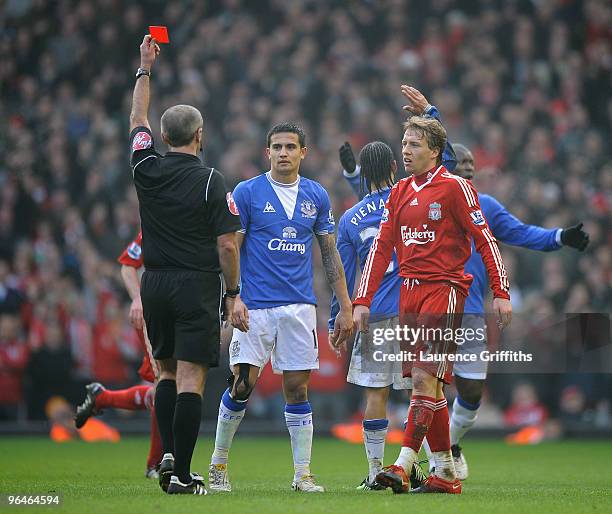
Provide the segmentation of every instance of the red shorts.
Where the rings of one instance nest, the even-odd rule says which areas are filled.
[[[452,356],[449,360],[448,355],[455,355],[457,347],[454,341],[455,330],[461,327],[465,298],[460,289],[449,282],[427,282],[414,279],[405,279],[401,288],[399,305],[400,325],[415,329],[409,341],[402,340],[401,349],[409,353],[412,359],[403,359],[402,371],[404,377],[411,376],[412,367],[421,369],[447,383],[451,382],[453,363]]]
[[[138,371],[140,377],[144,380],[152,383],[155,382],[156,376],[157,365],[153,357],[152,349],[144,330],[137,330],[138,336],[144,350],[144,354],[142,363]]]

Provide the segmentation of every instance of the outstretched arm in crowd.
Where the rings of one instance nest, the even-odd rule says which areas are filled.
[[[135,127],[144,126],[150,130],[150,126],[147,119],[149,104],[150,83],[149,81],[151,69],[154,61],[160,50],[158,45],[150,35],[146,35],[140,47],[140,52],[141,60],[133,95],[132,108],[130,115],[130,133]]]

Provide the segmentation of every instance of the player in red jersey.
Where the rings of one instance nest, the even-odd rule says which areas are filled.
[[[157,468],[162,456],[162,444],[153,407],[154,385],[141,385],[121,390],[108,390],[98,383],[93,383],[86,386],[87,395],[85,400],[77,409],[75,420],[77,428],[82,427],[90,416],[99,414],[104,408],[118,408],[130,410],[149,410],[151,414],[151,427],[150,446],[145,477],[154,479],[158,478]],[[154,383],[159,374],[146,331],[143,318],[143,312],[140,294],[140,280],[137,272],[143,265],[141,245],[143,233],[139,232],[137,237],[124,251],[117,260],[121,265],[121,276],[132,301],[129,313],[130,324],[136,329],[144,350],[143,362],[139,370],[139,375],[144,381]]]
[[[403,363],[404,375],[413,377],[413,393],[401,452],[394,465],[386,467],[375,479],[378,483],[398,493],[409,491],[409,480],[406,471],[412,469],[425,435],[436,458],[436,474],[430,476],[415,492],[461,493],[461,482],[456,478],[450,447],[448,411],[442,385],[450,382],[456,345],[448,335],[461,326],[463,308],[472,277],[464,273],[464,266],[471,253],[472,238],[485,264],[494,296],[493,306],[502,328],[510,322],[512,309],[509,299],[509,283],[497,244],[480,209],[476,191],[469,182],[448,172],[440,162],[446,139],[446,132],[440,122],[432,118],[413,117],[404,124],[405,131],[402,143],[403,162],[409,177],[398,182],[391,190],[377,235],[371,247],[354,304],[354,321],[360,331],[368,332],[369,306],[395,251],[399,264],[399,273],[404,279],[399,302],[400,323],[421,331],[404,340],[406,359]]]

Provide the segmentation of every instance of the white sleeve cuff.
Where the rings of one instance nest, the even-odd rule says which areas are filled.
[[[559,246],[563,246],[563,244],[561,238],[561,234],[563,230],[564,229],[559,228],[556,233],[555,237],[557,245]]]
[[[345,170],[343,170],[343,175],[347,178],[352,178],[360,175],[360,165],[357,165],[354,172],[350,173]]]

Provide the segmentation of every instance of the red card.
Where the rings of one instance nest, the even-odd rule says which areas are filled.
[[[155,39],[157,43],[168,44],[169,42],[169,38],[168,31],[166,26],[149,26],[150,35]]]

